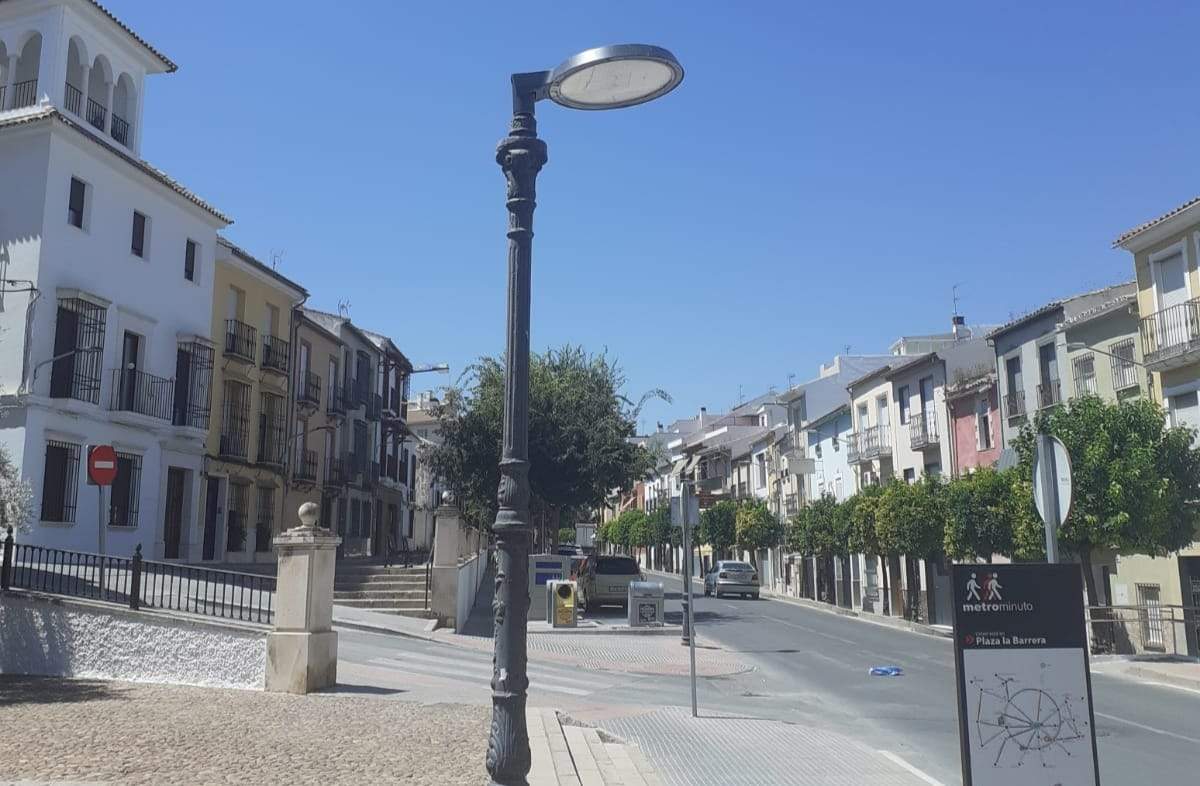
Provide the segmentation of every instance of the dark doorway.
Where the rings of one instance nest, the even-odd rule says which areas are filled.
[[[179,555],[183,521],[184,497],[186,474],[186,470],[176,467],[169,467],[166,497],[164,532],[164,559],[179,559]]]
[[[215,560],[218,509],[220,482],[220,478],[209,477],[207,481],[203,547],[202,560]]]

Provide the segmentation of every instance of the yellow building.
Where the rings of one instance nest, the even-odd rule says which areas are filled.
[[[1200,266],[1200,197],[1124,233],[1113,244],[1132,253],[1137,283],[1140,347],[1145,365],[1152,377],[1152,395],[1167,411],[1170,425],[1200,428]],[[1200,543],[1195,543],[1168,558],[1119,557],[1112,587],[1114,604],[1200,606]],[[1197,640],[1200,624],[1193,620],[1190,624],[1146,626],[1146,649],[1183,649],[1184,640],[1191,655],[1200,651]]]
[[[295,311],[308,295],[302,287],[222,238],[217,245],[211,332],[217,347],[212,390],[212,417],[208,436],[201,509],[202,559],[223,562],[274,561],[270,543],[274,533],[291,525],[294,512],[283,509],[288,463],[289,424],[294,422],[292,331]]]

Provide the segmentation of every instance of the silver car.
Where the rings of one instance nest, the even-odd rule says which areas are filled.
[[[628,602],[629,583],[636,581],[643,581],[644,577],[637,562],[632,557],[618,556],[603,556],[593,555],[588,557],[581,567],[578,579],[579,602],[586,611],[596,611],[601,604],[613,604],[626,607]]]
[[[704,596],[715,596],[719,598],[730,595],[737,595],[758,599],[760,595],[760,584],[757,572],[751,564],[741,561],[721,560],[716,563],[705,577],[704,584]]]

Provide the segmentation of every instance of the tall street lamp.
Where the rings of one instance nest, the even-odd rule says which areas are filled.
[[[546,144],[536,136],[535,102],[547,98],[569,108],[597,110],[631,106],[655,99],[673,90],[683,80],[683,68],[668,50],[646,45],[619,45],[588,50],[568,59],[552,71],[512,74],[513,115],[508,136],[499,143],[496,156],[507,181],[508,237],[508,284],[505,394],[498,508],[495,526],[497,557],[496,591],[494,602],[494,672],[491,684],[493,712],[486,763],[493,786],[523,786],[531,764],[525,714],[528,685],[526,639],[528,608],[528,559],[532,530],[529,524],[528,425],[529,344],[532,228],[537,174],[547,161]]]

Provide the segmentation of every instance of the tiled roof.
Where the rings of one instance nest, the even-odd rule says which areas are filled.
[[[284,285],[296,290],[306,297],[310,294],[302,285],[281,274],[273,268],[262,262],[223,236],[218,236],[219,243],[228,247],[233,254],[253,267],[274,278]]]
[[[1077,325],[1126,306],[1136,301],[1136,293],[1128,293],[1084,311],[1064,321],[1064,325]]]
[[[176,64],[143,39],[105,7],[95,0],[87,0],[90,4],[111,20],[135,41],[147,50],[163,63],[168,73],[175,72],[178,68]]]
[[[1054,300],[1032,311],[1022,315],[998,327],[987,334],[986,338],[991,339],[1016,327],[1061,307],[1065,301],[1063,300]]]
[[[1200,203],[1200,197],[1196,197],[1176,207],[1166,213],[1130,229],[1118,236],[1113,242],[1113,247],[1119,247],[1125,242],[1144,231],[1149,229],[1171,218]]]
[[[74,120],[53,106],[40,108],[34,111],[0,120],[0,130],[32,124],[43,121],[57,121],[76,131],[99,146],[118,156],[147,175],[161,183],[226,224],[233,224],[232,220],[160,170],[113,145],[82,127]]]

